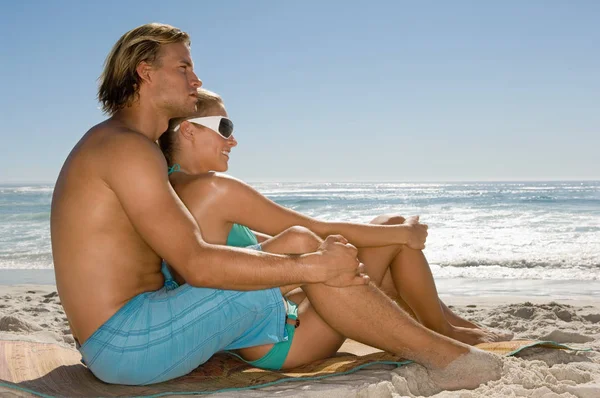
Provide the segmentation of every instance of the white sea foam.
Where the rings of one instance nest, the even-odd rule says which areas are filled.
[[[34,185],[32,186],[0,186],[0,195],[4,194],[17,193],[15,194],[22,193],[52,193],[54,188],[53,186],[49,185]]]

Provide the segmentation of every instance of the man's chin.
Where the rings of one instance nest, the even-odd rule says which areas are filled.
[[[194,102],[189,106],[187,107],[188,115],[195,114],[197,111],[197,105],[196,101],[192,101]]]
[[[171,110],[171,118],[188,117],[193,116],[196,112],[196,105],[184,104],[184,105],[177,107],[173,107]]]

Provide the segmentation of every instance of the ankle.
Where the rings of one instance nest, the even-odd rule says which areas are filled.
[[[423,322],[423,325],[429,329],[437,333],[441,334],[445,336],[451,337],[456,333],[456,329],[454,326],[447,322],[431,323],[427,323]]]
[[[447,341],[442,345],[439,346],[437,351],[438,355],[436,358],[428,363],[423,364],[428,368],[434,370],[439,370],[444,369],[452,363],[467,354],[471,353],[471,347],[463,344],[457,341],[452,341],[449,345]]]

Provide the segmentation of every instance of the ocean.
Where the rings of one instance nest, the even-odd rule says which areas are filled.
[[[272,183],[258,182],[250,183],[254,188],[279,204],[319,219],[359,222],[368,222],[378,214],[395,213],[405,216],[420,215],[422,222],[429,225],[429,235],[425,252],[436,279],[446,280],[452,291],[467,294],[471,292],[554,294],[558,292],[600,296],[600,181],[567,181],[563,182],[502,182],[424,183],[373,182],[365,183]],[[2,270],[46,270],[46,276],[52,268],[49,222],[52,185],[0,185],[0,279]]]

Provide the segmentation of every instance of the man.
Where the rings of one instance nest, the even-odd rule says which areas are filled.
[[[105,382],[127,384],[148,384],[164,381],[188,373],[218,351],[278,343],[286,340],[286,308],[279,286],[300,284],[318,313],[331,327],[343,335],[414,360],[426,366],[442,389],[473,387],[500,375],[500,364],[496,357],[429,331],[415,322],[371,284],[356,256],[356,249],[340,236],[328,237],[316,252],[294,257],[206,244],[193,218],[168,183],[166,161],[155,143],[172,118],[190,114],[195,110],[196,91],[202,84],[194,72],[187,34],[169,25],[147,24],[128,32],[116,43],[107,59],[99,90],[99,99],[110,118],[89,130],[70,153],[58,177],[52,202],[51,225],[54,264],[59,295],[84,361],[94,374]],[[166,290],[160,260],[164,259],[189,283],[177,289]],[[415,231],[425,238],[422,227],[415,226]],[[464,372],[475,365],[477,371]]]

